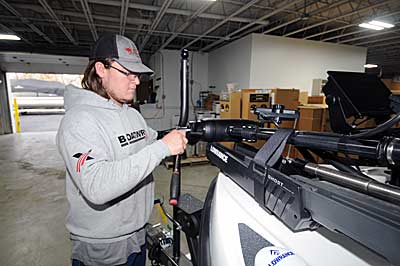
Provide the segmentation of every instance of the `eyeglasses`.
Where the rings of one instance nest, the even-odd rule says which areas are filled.
[[[140,74],[134,73],[129,71],[125,71],[117,68],[111,65],[109,65],[109,67],[114,69],[128,77],[128,78],[131,77],[134,79],[140,79]]]

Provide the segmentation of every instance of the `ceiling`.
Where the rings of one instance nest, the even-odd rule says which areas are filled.
[[[400,74],[400,0],[218,0],[214,1],[198,0],[28,0],[0,0],[0,33],[14,33],[21,37],[23,41],[0,41],[0,51],[42,53],[50,54],[87,56],[94,40],[104,32],[114,32],[126,35],[136,42],[142,54],[147,58],[161,49],[176,49],[187,48],[192,51],[209,52],[251,33],[259,33],[303,39],[368,47],[368,63],[378,64],[381,68],[370,71],[382,71],[385,78]],[[378,31],[357,27],[360,23],[369,21],[376,18],[395,24],[394,28]]]
[[[84,69],[88,62],[88,57],[77,56],[57,55],[32,53],[16,52],[0,52],[0,69],[7,72],[28,73],[42,73],[65,74],[83,74]]]

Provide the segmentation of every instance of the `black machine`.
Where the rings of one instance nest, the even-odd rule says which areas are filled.
[[[364,73],[333,71],[328,71],[328,81],[322,90],[326,97],[326,101],[329,106],[329,114],[331,118],[331,127],[333,131],[337,133],[350,134],[358,131],[355,121],[360,118],[363,122],[369,119],[375,119],[378,124],[389,119],[391,114],[397,112],[396,104],[394,100],[397,99],[384,84],[377,76]],[[353,118],[353,122],[350,126],[345,119]]]
[[[212,119],[192,122],[187,125],[187,114],[178,126],[187,128],[189,141],[193,144],[200,140],[208,142],[207,153],[209,160],[257,202],[266,212],[275,216],[293,232],[315,229],[322,226],[332,231],[346,235],[384,258],[393,265],[400,265],[400,254],[398,250],[400,243],[400,181],[398,168],[400,164],[400,140],[392,126],[400,121],[399,106],[397,100],[377,77],[362,73],[336,72],[329,71],[328,83],[323,89],[327,99],[333,132],[328,133],[296,131],[292,129],[272,129],[263,127],[263,122],[272,122],[279,125],[280,121],[297,119],[298,115],[297,111],[285,110],[281,105],[271,109],[259,108],[254,111],[262,122],[243,120],[220,120]],[[155,265],[211,265],[210,248],[210,210],[213,199],[215,182],[213,182],[204,203],[186,194],[180,196],[180,176],[179,157],[176,157],[171,186],[171,203],[174,207],[172,220],[174,228],[172,244],[165,248],[159,243],[165,240],[165,234],[152,228],[147,237],[149,245],[149,256]],[[364,173],[361,168],[366,165],[385,169],[388,176],[386,182],[377,181]],[[358,119],[371,118],[376,119],[379,125],[372,129],[358,129],[355,123],[347,124],[350,117]],[[185,232],[191,256],[190,262],[180,256],[180,231]],[[283,157],[282,153],[286,144],[293,145],[302,155],[302,159]],[[181,78],[183,91],[187,86],[187,52],[182,52]],[[258,150],[244,143],[267,139],[266,144]],[[233,149],[229,149],[217,142],[232,141],[237,143]]]

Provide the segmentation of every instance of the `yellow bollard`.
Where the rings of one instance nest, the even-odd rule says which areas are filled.
[[[18,106],[16,98],[14,98],[14,112],[16,128],[16,132],[19,133],[21,132],[20,121],[19,113],[18,108]]]
[[[161,219],[163,224],[165,225],[169,224],[168,223],[166,215],[163,210],[159,202],[157,205],[156,205],[160,215],[161,215]]]

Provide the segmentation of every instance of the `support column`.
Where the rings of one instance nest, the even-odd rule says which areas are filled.
[[[6,73],[2,71],[0,71],[0,135],[12,133],[11,115],[9,106],[9,101],[7,88],[6,79]]]

